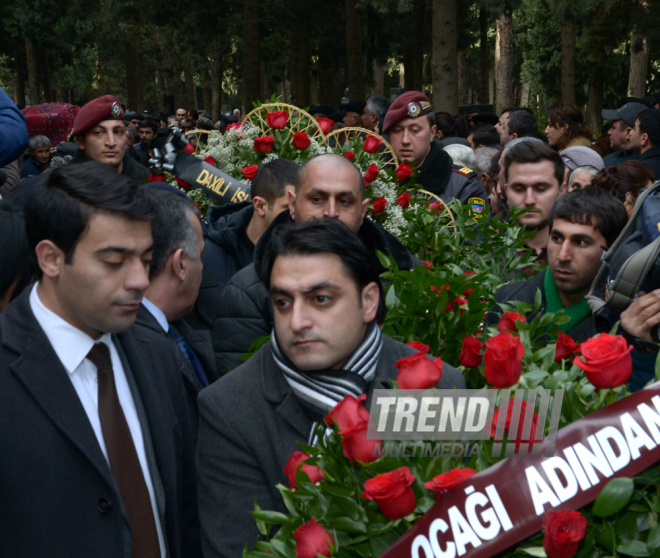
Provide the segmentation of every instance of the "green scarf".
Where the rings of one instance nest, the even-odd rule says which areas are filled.
[[[549,270],[550,269],[546,269],[544,280],[544,291],[546,299],[546,312],[557,313],[562,309],[566,315],[571,318],[569,322],[560,326],[560,330],[564,333],[566,333],[592,314],[591,309],[586,299],[574,305],[565,308],[562,304],[560,297],[553,278]]]

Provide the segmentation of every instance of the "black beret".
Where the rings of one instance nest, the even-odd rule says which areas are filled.
[[[336,122],[342,122],[344,117],[345,117],[346,111],[344,110],[340,110],[328,115],[330,116],[328,117]]]
[[[366,101],[352,101],[354,102],[345,103],[340,105],[339,109],[348,112],[354,112],[362,115],[366,106]]]
[[[472,116],[472,123],[479,123],[489,124],[495,126],[499,122],[499,118],[495,113],[481,112],[483,113],[478,113]]]
[[[323,114],[329,117],[335,112],[335,109],[328,105],[310,105],[309,113],[312,115],[319,113]]]

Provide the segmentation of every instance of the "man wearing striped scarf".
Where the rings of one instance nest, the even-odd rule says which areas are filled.
[[[258,537],[257,525],[249,513],[257,502],[262,509],[287,512],[276,484],[289,484],[283,470],[291,454],[299,449],[298,442],[313,442],[315,428],[345,395],[367,395],[367,410],[373,390],[391,387],[397,372],[394,362],[416,351],[382,334],[378,325],[379,302],[382,288],[373,256],[356,235],[337,219],[282,225],[273,234],[262,261],[265,283],[270,289],[274,319],[272,338],[251,359],[201,392],[198,400],[200,423],[197,457],[200,514],[204,552],[206,558],[239,556],[245,543],[251,548]],[[459,371],[444,363],[439,389],[464,388],[465,384]]]

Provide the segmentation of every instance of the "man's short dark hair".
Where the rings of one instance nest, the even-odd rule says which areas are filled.
[[[360,200],[364,200],[364,179],[362,173],[357,166],[343,156],[332,153],[330,154],[323,154],[310,158],[301,165],[296,178],[295,187],[296,194],[299,194],[301,188],[304,183],[308,167],[313,164],[318,163],[319,160],[329,160],[334,161],[336,165],[341,166],[352,167],[356,175],[356,187],[359,193]]]
[[[508,183],[509,169],[512,163],[535,163],[546,160],[550,161],[554,166],[554,176],[561,187],[564,177],[564,164],[558,153],[550,147],[538,141],[523,141],[511,148],[507,149],[504,158],[504,176]]]
[[[660,145],[660,110],[656,109],[647,109],[640,113],[637,119],[639,122],[639,129],[641,133],[646,133],[652,146],[656,146]]]
[[[120,174],[112,167],[93,161],[60,167],[52,171],[45,182],[37,184],[27,200],[24,211],[28,241],[32,257],[37,245],[44,240],[50,240],[64,252],[66,264],[70,264],[78,241],[86,229],[90,218],[97,211],[136,220],[152,220],[157,214],[157,207],[148,191],[139,184]],[[37,273],[40,278],[42,273],[37,268]]]
[[[262,275],[265,279],[265,284],[270,288],[271,271],[278,256],[307,256],[328,253],[337,255],[342,261],[346,272],[354,281],[359,294],[365,286],[372,282],[377,284],[382,296],[382,286],[379,275],[379,269],[374,257],[357,235],[338,219],[326,219],[322,220],[312,219],[304,223],[292,223],[278,227],[274,232],[266,247],[265,254],[262,260]]]
[[[199,115],[197,110],[192,109],[188,111],[187,112],[188,118],[190,118],[194,123],[198,119]]]
[[[186,198],[164,190],[153,190],[151,194],[158,207],[158,218],[152,221],[153,252],[149,275],[151,280],[159,276],[163,270],[168,259],[173,252],[181,248],[189,258],[194,259],[199,257],[197,242],[197,236],[189,217],[190,213],[197,219],[197,210],[193,203]]]
[[[507,123],[509,135],[517,134],[517,137],[523,137],[537,131],[537,122],[534,116],[530,111],[523,109],[516,109],[509,114]]]
[[[158,129],[158,125],[157,124],[154,120],[150,119],[145,119],[140,122],[138,129],[145,128],[149,128],[155,133],[157,133]]]
[[[493,125],[485,125],[475,128],[472,132],[472,143],[479,148],[481,146],[500,145],[500,136],[496,129]]]
[[[264,198],[267,202],[269,207],[272,207],[276,200],[285,195],[285,186],[290,185],[295,186],[299,165],[288,159],[279,158],[261,165],[251,185],[251,194],[253,198],[257,196]]]
[[[553,207],[550,217],[550,230],[555,219],[561,219],[572,223],[592,226],[602,234],[606,241],[607,247],[611,246],[625,226],[628,220],[628,214],[622,202],[604,190],[590,187],[567,193],[559,197]]]
[[[0,245],[0,300],[13,288],[10,301],[17,297],[32,280],[35,275],[35,271],[28,244],[24,219],[18,208],[10,200],[0,200],[0,237],[2,241]]]

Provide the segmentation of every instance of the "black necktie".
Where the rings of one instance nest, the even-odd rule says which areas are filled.
[[[86,357],[98,368],[98,411],[107,452],[112,472],[119,489],[128,516],[132,531],[132,541],[131,558],[160,558],[161,554],[153,510],[149,494],[132,436],[117,394],[109,350],[105,343],[96,343]]]

